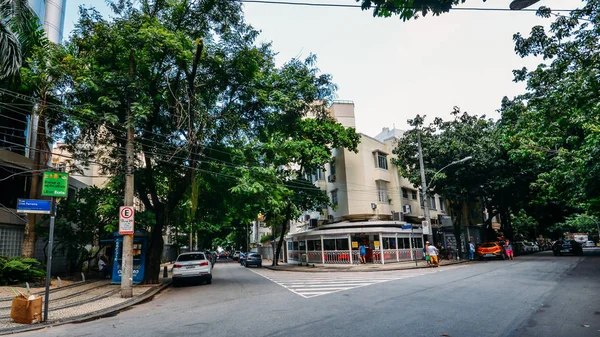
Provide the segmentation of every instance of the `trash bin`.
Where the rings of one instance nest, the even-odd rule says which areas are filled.
[[[24,324],[32,324],[42,322],[42,298],[39,296],[32,295],[27,298],[23,295],[20,295],[13,298],[11,307],[10,318],[14,320],[14,322]]]

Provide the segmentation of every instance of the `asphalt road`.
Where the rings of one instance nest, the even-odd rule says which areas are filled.
[[[212,285],[196,285],[168,289],[153,300],[115,316],[81,324],[54,327],[23,335],[32,336],[227,336],[428,336],[512,336],[600,336],[600,249],[586,250],[585,257],[569,256],[553,257],[551,251],[520,257],[513,261],[476,262],[441,268],[369,273],[296,273],[246,269],[235,263],[216,263]],[[327,289],[332,284],[338,289],[334,292],[327,292],[308,298],[300,295],[307,289]],[[311,284],[311,277],[321,283]]]

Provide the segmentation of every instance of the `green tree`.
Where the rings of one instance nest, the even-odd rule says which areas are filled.
[[[267,223],[282,227],[274,256],[279,256],[289,223],[293,219],[302,211],[330,205],[329,197],[311,182],[304,179],[305,174],[324,167],[331,159],[331,151],[335,148],[345,148],[356,152],[359,140],[359,136],[353,128],[345,128],[328,114],[327,106],[332,98],[335,88],[329,75],[319,75],[319,70],[315,67],[316,57],[310,56],[304,61],[293,59],[271,75],[267,82],[267,91],[260,95],[264,103],[272,107],[271,113],[260,131],[257,142],[248,147],[243,155],[252,162],[262,163],[262,166],[240,168],[241,177],[237,185],[230,190],[236,195],[253,196],[261,202],[257,206],[266,217]],[[277,258],[272,263],[277,266]]]
[[[600,85],[597,75],[599,64],[597,56],[600,49],[598,29],[600,1],[591,0],[586,2],[582,10],[574,12],[570,17],[559,17],[551,24],[548,32],[541,26],[533,27],[528,38],[516,33],[514,37],[517,53],[523,57],[530,55],[541,56],[546,61],[533,70],[523,69],[515,71],[515,81],[524,81],[527,85],[527,92],[511,100],[505,99],[501,110],[506,148],[512,160],[539,166],[539,171],[530,187],[536,191],[538,204],[566,204],[561,215],[580,212],[598,216],[600,212],[600,164],[596,159],[600,143],[600,129],[597,91]],[[549,16],[543,12],[538,15]]]

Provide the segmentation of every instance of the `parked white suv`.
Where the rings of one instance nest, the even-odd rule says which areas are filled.
[[[178,286],[182,281],[187,279],[191,280],[196,279],[203,281],[205,281],[207,285],[212,283],[212,264],[209,258],[202,252],[187,252],[179,255],[172,269],[172,281],[174,286]]]
[[[240,255],[240,251],[235,251],[233,254],[232,259],[235,260],[239,260]]]

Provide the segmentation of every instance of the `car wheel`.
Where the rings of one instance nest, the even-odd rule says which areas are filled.
[[[206,283],[207,285],[212,284],[212,275],[211,277],[207,279]]]
[[[555,251],[553,252],[554,256],[558,256],[558,253]]]
[[[173,287],[179,287],[181,285],[180,281],[176,279],[172,279],[172,283]]]
[[[258,263],[258,268],[262,268],[262,263],[260,263],[259,265]]]
[[[244,263],[244,265],[247,269],[248,268],[248,264],[246,263]]]

